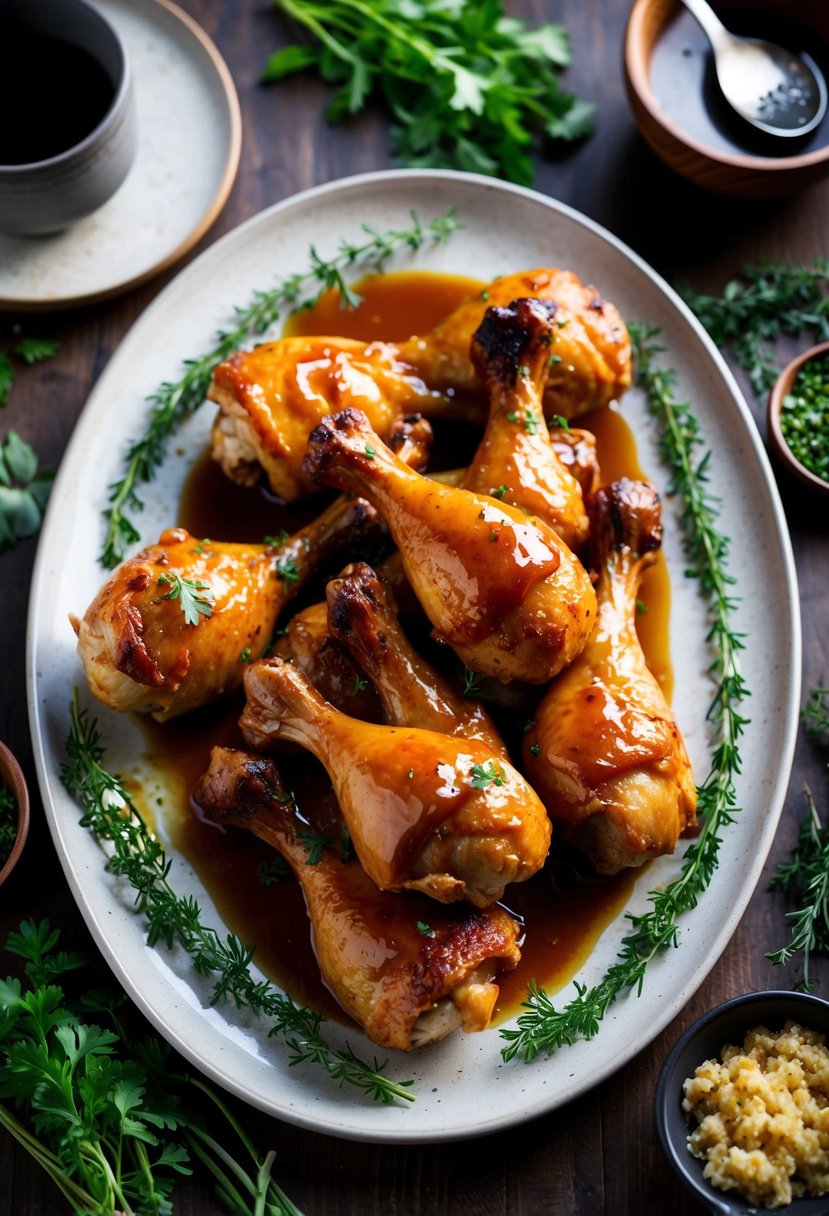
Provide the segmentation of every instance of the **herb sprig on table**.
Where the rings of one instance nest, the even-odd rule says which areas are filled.
[[[535,175],[532,156],[542,136],[556,140],[576,140],[592,132],[594,106],[560,89],[557,76],[571,61],[569,36],[560,24],[546,23],[531,29],[519,18],[505,16],[499,0],[284,0],[274,0],[278,8],[310,34],[312,42],[285,47],[269,58],[262,79],[268,84],[300,71],[315,70],[325,82],[340,86],[326,110],[329,121],[336,125],[375,101],[392,117],[391,139],[398,162],[409,167],[454,168],[531,184]]]
[[[594,1037],[607,1010],[621,993],[632,988],[642,991],[647,966],[659,953],[678,944],[680,915],[694,908],[716,871],[722,832],[738,811],[734,781],[740,770],[739,741],[747,721],[739,710],[749,693],[738,665],[743,636],[734,628],[733,615],[738,603],[730,591],[734,580],[728,572],[728,539],[717,527],[719,503],[708,487],[709,453],[699,455],[703,440],[690,405],[675,399],[675,373],[658,365],[661,348],[657,328],[631,325],[638,382],[647,394],[650,410],[660,424],[660,447],[673,476],[667,492],[678,495],[683,505],[684,544],[689,561],[688,576],[696,578],[708,603],[710,627],[708,637],[715,654],[708,671],[714,690],[708,713],[713,751],[711,768],[699,790],[700,836],[687,848],[679,877],[649,894],[650,910],[642,915],[627,915],[631,925],[616,960],[595,987],[576,984],[576,997],[559,1011],[542,988],[533,988],[514,1029],[502,1029],[504,1060],[518,1057],[527,1061],[580,1039]]]
[[[112,846],[107,868],[115,875],[125,879],[136,892],[136,908],[146,921],[150,947],[162,943],[171,949],[177,944],[188,953],[198,974],[213,977],[212,1004],[227,1000],[273,1022],[269,1034],[281,1037],[290,1050],[290,1063],[312,1062],[322,1068],[337,1084],[351,1084],[374,1100],[388,1105],[399,1099],[414,1101],[409,1082],[397,1083],[383,1072],[384,1064],[364,1062],[349,1049],[331,1048],[321,1032],[321,1016],[311,1009],[297,1005],[268,981],[255,979],[250,969],[254,952],[231,933],[223,937],[202,922],[200,905],[193,898],[178,896],[169,880],[170,864],[158,839],[150,833],[121,781],[102,766],[104,752],[97,725],[80,706],[74,689],[70,709],[70,731],[66,746],[68,760],[63,773],[64,784],[83,810],[82,823],[98,840]]]
[[[8,404],[10,391],[14,382],[15,376],[14,357],[26,364],[31,365],[51,357],[58,351],[59,344],[56,340],[17,336],[11,346],[4,350],[0,349],[0,409]]]
[[[772,345],[784,334],[796,338],[806,333],[816,342],[829,340],[829,261],[817,258],[810,266],[797,266],[779,262],[746,267],[738,277],[728,282],[720,296],[697,293],[687,286],[680,286],[680,293],[699,318],[716,345],[721,349],[727,348],[749,377],[754,392],[760,397],[771,388],[779,372]]]
[[[204,354],[185,360],[183,374],[175,381],[164,381],[149,398],[152,408],[144,434],[127,448],[124,475],[110,487],[106,534],[100,560],[105,567],[112,568],[122,560],[129,545],[140,541],[140,535],[129,514],[143,509],[137,486],[152,480],[165,455],[168,441],[185,420],[203,404],[215,366],[254,336],[261,335],[285,313],[314,303],[328,290],[338,290],[343,307],[354,307],[358,300],[345,281],[344,272],[349,269],[381,271],[391,256],[400,249],[418,250],[428,242],[443,243],[461,225],[451,211],[424,224],[414,212],[408,228],[379,232],[367,225],[362,225],[368,239],[358,243],[342,240],[335,255],[323,259],[312,246],[309,269],[288,276],[271,289],[256,292],[247,306],[236,308],[232,324],[217,334],[213,347]]]
[[[204,1163],[217,1183],[217,1192],[229,1212],[244,1216],[254,1211],[269,1216],[302,1216],[271,1177],[274,1153],[261,1157],[223,1100],[203,1081],[176,1071],[171,1051],[157,1039],[138,1040],[121,1020],[125,996],[88,989],[73,1002],[55,981],[86,966],[82,955],[57,949],[59,934],[46,922],[24,921],[6,943],[7,950],[25,960],[26,985],[12,977],[0,982],[0,1097],[14,1102],[15,1110],[0,1101],[0,1123],[47,1172],[78,1216],[166,1216],[173,1212],[172,1197],[177,1177],[192,1174],[191,1153]],[[206,1111],[219,1112],[244,1151],[243,1163],[207,1129]]]
[[[811,961],[814,954],[829,954],[829,826],[823,825],[811,790],[807,787],[805,791],[807,811],[800,825],[797,841],[787,860],[779,864],[770,884],[771,890],[779,890],[789,897],[795,905],[795,909],[786,915],[793,925],[789,941],[778,950],[765,956],[775,965],[785,965],[799,958],[800,969],[793,983],[794,991],[812,992],[815,986],[811,971]],[[815,745],[825,751],[829,745],[829,687],[813,688],[802,712],[802,719],[809,737]]]
[[[53,469],[40,469],[36,452],[12,429],[0,445],[0,553],[11,547],[19,541],[35,535],[40,528],[54,477]]]

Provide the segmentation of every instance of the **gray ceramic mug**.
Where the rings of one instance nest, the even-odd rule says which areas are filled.
[[[2,163],[10,155],[0,147],[0,232],[11,234],[43,234],[59,231],[95,211],[113,195],[125,178],[138,150],[135,105],[128,56],[116,29],[86,0],[0,0],[0,42],[6,62],[15,55],[15,39],[21,47],[47,46],[53,55],[65,49],[67,61],[81,54],[90,57],[82,60],[111,88],[111,99],[105,92],[103,113],[89,130],[80,129],[73,144],[42,157],[33,143],[34,159],[28,161],[24,143],[15,150],[15,163]],[[80,105],[80,93],[68,87],[57,105]],[[2,121],[19,123],[25,131],[26,113],[5,113]]]

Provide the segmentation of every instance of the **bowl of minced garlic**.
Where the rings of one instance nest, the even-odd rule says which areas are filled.
[[[660,1074],[656,1092],[656,1121],[664,1149],[681,1178],[714,1213],[731,1216],[784,1209],[793,1216],[827,1216],[829,1212],[829,1003],[812,995],[788,992],[761,992],[739,997],[708,1012],[689,1027],[671,1051]]]

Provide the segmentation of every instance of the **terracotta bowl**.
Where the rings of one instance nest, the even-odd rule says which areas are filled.
[[[829,483],[818,476],[798,461],[787,444],[783,434],[781,423],[781,414],[784,397],[790,392],[796,376],[803,365],[815,357],[829,356],[829,341],[810,348],[794,359],[784,368],[774,385],[769,395],[767,416],[769,437],[778,458],[796,477],[811,488],[824,494],[829,494]]]
[[[0,887],[7,880],[22,854],[28,833],[30,811],[27,785],[22,769],[12,753],[4,744],[0,742],[0,781],[13,795],[17,804],[17,835],[11,850],[0,870]]]
[[[623,54],[624,75],[630,104],[641,134],[655,153],[676,173],[713,192],[745,199],[790,195],[829,173],[829,114],[812,134],[797,139],[764,136],[731,112],[718,91],[707,41],[692,15],[676,0],[634,0],[625,30]],[[829,77],[829,3],[806,0],[746,0],[714,0],[714,7],[726,25],[737,34],[753,34],[808,52]]]
[[[683,1182],[702,1205],[701,1209],[721,1216],[750,1216],[758,1211],[734,1192],[726,1192],[712,1186],[703,1176],[704,1163],[691,1154],[687,1146],[689,1128],[681,1107],[683,1083],[705,1060],[718,1057],[721,1050],[728,1044],[742,1045],[747,1032],[761,1024],[778,1033],[789,1018],[803,1027],[824,1034],[829,1042],[829,1002],[813,995],[776,990],[746,994],[728,1001],[708,1011],[690,1025],[676,1043],[666,1059],[657,1082],[654,1113],[661,1144],[671,1164]],[[827,1196],[797,1198],[783,1210],[789,1216],[827,1216]]]

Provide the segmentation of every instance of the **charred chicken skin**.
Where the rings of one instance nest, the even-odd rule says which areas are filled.
[[[441,907],[417,894],[381,892],[355,859],[345,864],[337,851],[323,848],[317,865],[307,865],[307,851],[300,834],[310,826],[283,789],[276,767],[271,759],[214,747],[209,768],[195,792],[195,801],[213,823],[246,829],[277,849],[286,858],[302,888],[311,927],[313,946],[324,981],[344,1009],[379,1046],[407,1051],[437,1041],[458,1027],[470,1032],[487,1028],[498,994],[497,973],[513,968],[519,959],[518,923],[502,908]],[[323,834],[327,825],[312,819],[311,828]]]
[[[209,703],[241,686],[246,659],[260,658],[270,643],[275,623],[284,605],[299,592],[307,579],[342,545],[349,545],[380,526],[375,511],[364,502],[339,499],[306,527],[280,543],[251,545],[199,540],[180,528],[165,531],[158,542],[120,564],[79,621],[73,621],[78,637],[78,649],[91,691],[106,705],[116,710],[149,713],[160,722]]]
[[[493,721],[480,702],[462,696],[454,690],[448,680],[423,659],[411,645],[399,622],[392,589],[381,581],[373,569],[364,562],[349,566],[326,586],[330,636],[346,649],[370,678],[382,699],[386,723],[400,726],[411,726],[479,741],[488,746],[494,756],[506,759],[508,754]]]
[[[464,899],[482,908],[500,899],[507,883],[526,880],[543,866],[549,847],[551,826],[541,801],[520,773],[485,744],[421,729],[370,724],[343,714],[327,703],[299,671],[278,657],[255,663],[245,674],[246,705],[240,723],[247,746],[265,752],[281,740],[300,744],[317,757],[328,773],[358,858],[373,881],[384,890],[416,889],[443,903]]]
[[[578,549],[586,539],[589,526],[579,482],[559,459],[544,419],[542,396],[551,366],[556,305],[531,298],[513,301],[508,307],[489,307],[472,340],[471,360],[490,397],[490,413],[485,432],[462,483],[465,488],[486,495],[498,494],[499,500],[517,506],[551,526],[570,548]]]
[[[536,709],[533,728],[524,737],[525,772],[545,803],[561,837],[584,851],[598,872],[609,875],[675,849],[679,835],[695,827],[697,797],[691,767],[683,739],[659,685],[645,662],[634,624],[641,574],[655,559],[661,540],[660,502],[651,485],[623,479],[598,492],[590,506],[592,561],[598,573],[598,622],[583,652],[552,684]]]
[[[436,632],[470,668],[503,681],[546,682],[580,653],[594,625],[596,603],[594,590],[585,569],[553,530],[541,521],[529,519],[524,512],[494,498],[438,483],[415,472],[399,461],[373,431],[364,415],[346,410],[320,424],[310,435],[305,463],[306,474],[317,482],[355,492],[373,504],[384,518],[397,545],[404,572]]]
[[[212,454],[230,478],[242,484],[256,484],[263,470],[273,492],[287,503],[307,494],[310,488],[301,468],[307,435],[324,416],[350,407],[363,411],[384,441],[395,416],[416,411],[431,417],[466,417],[484,423],[485,416],[467,398],[483,386],[470,358],[470,344],[489,304],[503,306],[518,298],[533,297],[548,303],[553,316],[551,363],[544,390],[545,413],[570,418],[620,397],[631,383],[630,338],[617,310],[571,272],[543,268],[502,277],[461,305],[426,335],[412,337],[403,343],[363,342],[338,336],[281,338],[234,354],[216,367],[208,395],[220,408],[213,429]],[[459,392],[464,403],[445,394]]]
[[[374,683],[366,677],[360,664],[353,659],[348,649],[329,631],[328,604],[323,601],[308,606],[291,618],[274,648],[275,653],[293,663],[309,680],[327,701],[349,715],[368,721],[383,721],[383,704]]]

